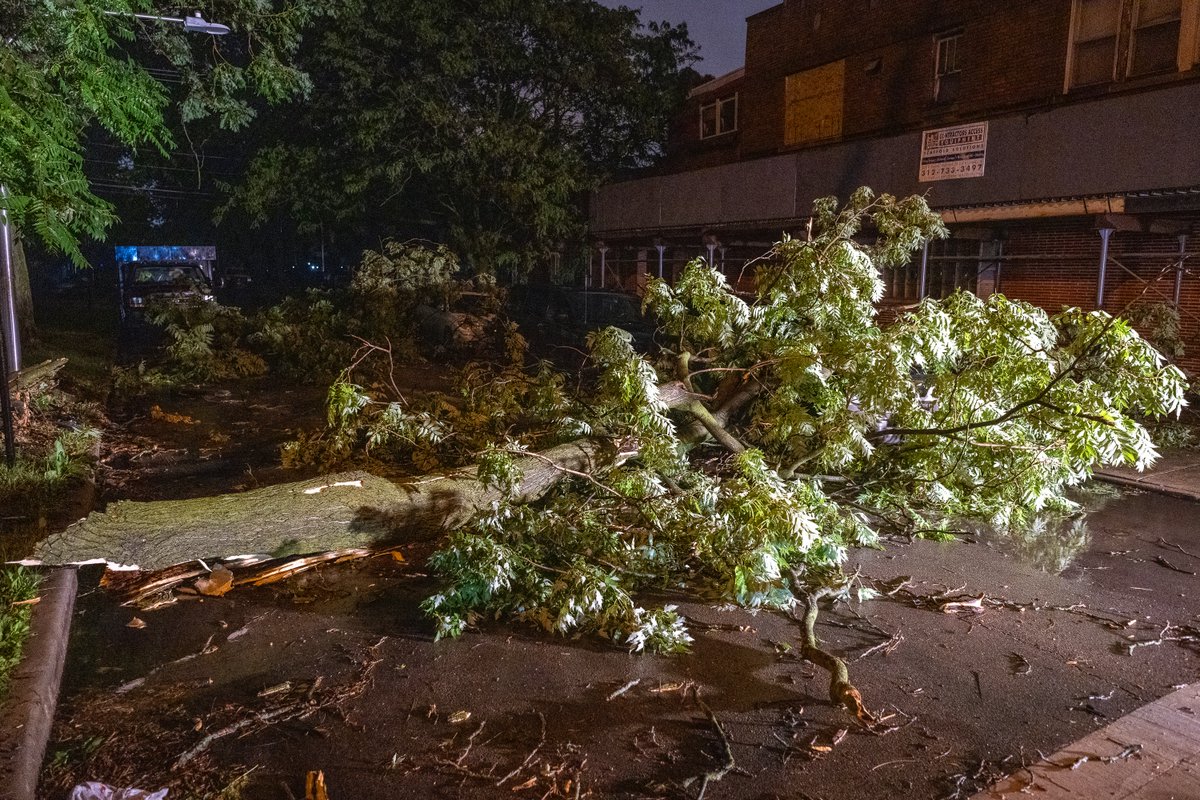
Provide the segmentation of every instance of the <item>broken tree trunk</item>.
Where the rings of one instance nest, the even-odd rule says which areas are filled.
[[[465,522],[472,514],[503,498],[499,489],[482,486],[472,468],[418,477],[406,482],[395,482],[363,472],[345,473],[216,497],[171,501],[113,503],[104,513],[97,512],[41,542],[32,558],[54,565],[99,561],[147,570],[156,570],[198,559],[253,555],[283,556],[383,546],[432,538]],[[589,473],[632,456],[598,440],[580,440],[517,459],[524,476],[516,497],[527,502],[540,498],[568,472]]]
[[[160,570],[200,559],[217,559],[238,556],[290,556],[374,548],[429,539],[464,524],[474,513],[504,498],[501,490],[480,484],[472,467],[395,482],[363,472],[344,473],[217,497],[147,502],[122,501],[112,504],[104,513],[94,513],[39,544],[31,559],[51,566],[98,561],[146,571]],[[637,456],[636,444],[616,446],[609,440],[582,439],[515,459],[524,477],[514,496],[520,503],[536,501],[566,475],[587,475]],[[704,401],[715,402],[705,415],[710,427],[726,425],[756,393],[754,385],[741,381],[726,395],[712,398],[694,393],[678,381],[659,386],[659,399],[672,409],[686,409]],[[684,433],[684,441],[702,441],[710,432],[702,425],[696,433]]]
[[[58,373],[69,361],[65,357],[43,361],[39,364],[22,369],[11,374],[9,378],[9,389],[17,391],[26,391],[44,382],[54,381]]]

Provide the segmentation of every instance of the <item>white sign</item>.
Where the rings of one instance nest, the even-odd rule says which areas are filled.
[[[930,130],[923,133],[920,159],[919,182],[983,177],[985,169],[988,129],[988,122],[981,122]]]

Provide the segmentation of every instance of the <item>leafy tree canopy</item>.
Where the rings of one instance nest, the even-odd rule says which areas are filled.
[[[360,2],[326,26],[301,61],[316,81],[313,100],[282,112],[277,137],[260,152],[233,205],[261,221],[280,208],[308,226],[337,225],[374,236],[381,231],[436,237],[453,245],[476,271],[490,271],[580,230],[582,196],[614,171],[646,164],[657,156],[671,117],[685,91],[695,50],[683,26],[640,25],[636,11],[607,9],[590,0],[492,0],[438,2],[399,0],[384,4]]]
[[[134,13],[180,17],[186,13],[145,0],[0,0],[0,184],[8,188],[5,203],[17,225],[35,231],[47,246],[83,263],[78,244],[80,237],[100,238],[115,219],[112,206],[92,193],[84,168],[83,141],[88,132],[99,128],[122,144],[165,151],[174,145],[166,111],[176,101],[182,124],[212,117],[226,130],[240,130],[256,115],[250,99],[256,95],[274,103],[309,91],[309,78],[288,63],[300,45],[300,33],[314,18],[331,12],[336,6],[321,0],[214,0],[203,5],[206,19],[229,26],[232,32],[223,38],[185,32],[182,25],[137,19]],[[176,96],[154,77],[164,70],[181,88]]]

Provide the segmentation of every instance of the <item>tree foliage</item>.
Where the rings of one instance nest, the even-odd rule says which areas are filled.
[[[561,634],[593,631],[632,646],[674,651],[688,644],[684,625],[669,607],[649,611],[638,599],[644,590],[692,589],[751,606],[788,608],[799,601],[815,614],[814,597],[847,584],[840,570],[850,547],[877,546],[881,532],[936,536],[981,523],[1018,534],[1075,508],[1067,493],[1101,464],[1147,465],[1157,454],[1139,418],[1176,413],[1183,404],[1184,378],[1122,319],[1072,308],[1055,315],[999,295],[983,299],[964,293],[924,302],[892,324],[880,325],[876,305],[883,292],[879,268],[903,264],[924,238],[944,235],[941,223],[920,198],[901,200],[860,189],[842,209],[831,198],[816,205],[810,239],[784,239],[760,264],[752,297],[740,296],[702,262],[692,263],[674,286],[652,280],[645,303],[661,322],[661,351],[653,356],[636,353],[624,331],[606,329],[589,338],[595,378],[575,390],[545,374],[544,364],[518,382],[513,364],[474,377],[491,387],[468,400],[412,401],[352,385],[332,422],[347,445],[378,446],[382,419],[394,458],[423,449],[478,460],[480,480],[507,490],[511,497],[453,533],[432,561],[445,586],[425,604],[442,635],[456,635],[478,619],[500,615],[526,620]],[[582,434],[609,443],[609,467],[587,474],[571,474],[535,506],[520,502],[516,457]],[[847,682],[837,689],[843,702],[852,688]]]
[[[164,152],[174,145],[168,109],[176,102],[182,124],[212,118],[228,131],[242,129],[256,114],[251,98],[258,96],[274,103],[309,91],[309,78],[288,63],[300,44],[300,32],[317,17],[333,10],[336,6],[315,0],[215,0],[204,5],[208,19],[230,26],[232,33],[224,38],[185,33],[181,25],[136,19],[134,13],[179,17],[173,6],[161,8],[145,0],[0,0],[0,165],[0,185],[7,187],[8,197],[2,201],[18,227],[34,231],[47,246],[83,264],[78,242],[81,237],[100,238],[115,219],[113,206],[92,193],[84,164],[83,139],[95,129],[132,148],[145,147]],[[181,88],[175,95],[153,76],[165,70]]]
[[[636,11],[607,9],[589,0],[482,0],[473,3],[401,0],[384,4],[358,2],[325,28],[303,60],[317,83],[312,101],[282,112],[277,137],[260,151],[232,206],[262,221],[279,209],[313,228],[321,224],[355,232],[421,235],[451,243],[473,272],[516,266],[521,257],[579,231],[581,198],[607,174],[652,161],[664,140],[669,119],[685,91],[685,69],[694,55],[684,27],[639,25]]]

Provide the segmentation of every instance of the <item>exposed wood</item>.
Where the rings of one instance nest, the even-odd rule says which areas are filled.
[[[243,555],[265,555],[276,558],[363,548],[380,548],[392,543],[432,538],[467,521],[472,514],[503,498],[500,490],[480,484],[472,468],[424,476],[407,482],[396,483],[364,472],[344,473],[217,497],[171,501],[114,503],[103,513],[94,513],[38,545],[33,557],[45,564],[65,564],[98,561],[146,570],[159,570],[201,559],[221,559]],[[527,503],[540,497],[570,471],[591,472],[637,454],[636,450],[621,452],[606,441],[580,440],[516,460],[525,477],[516,496]]]
[[[50,359],[33,366],[27,367],[11,375],[9,379],[10,390],[25,391],[35,387],[40,383],[53,380],[61,369],[68,363],[68,359],[64,358]]]

